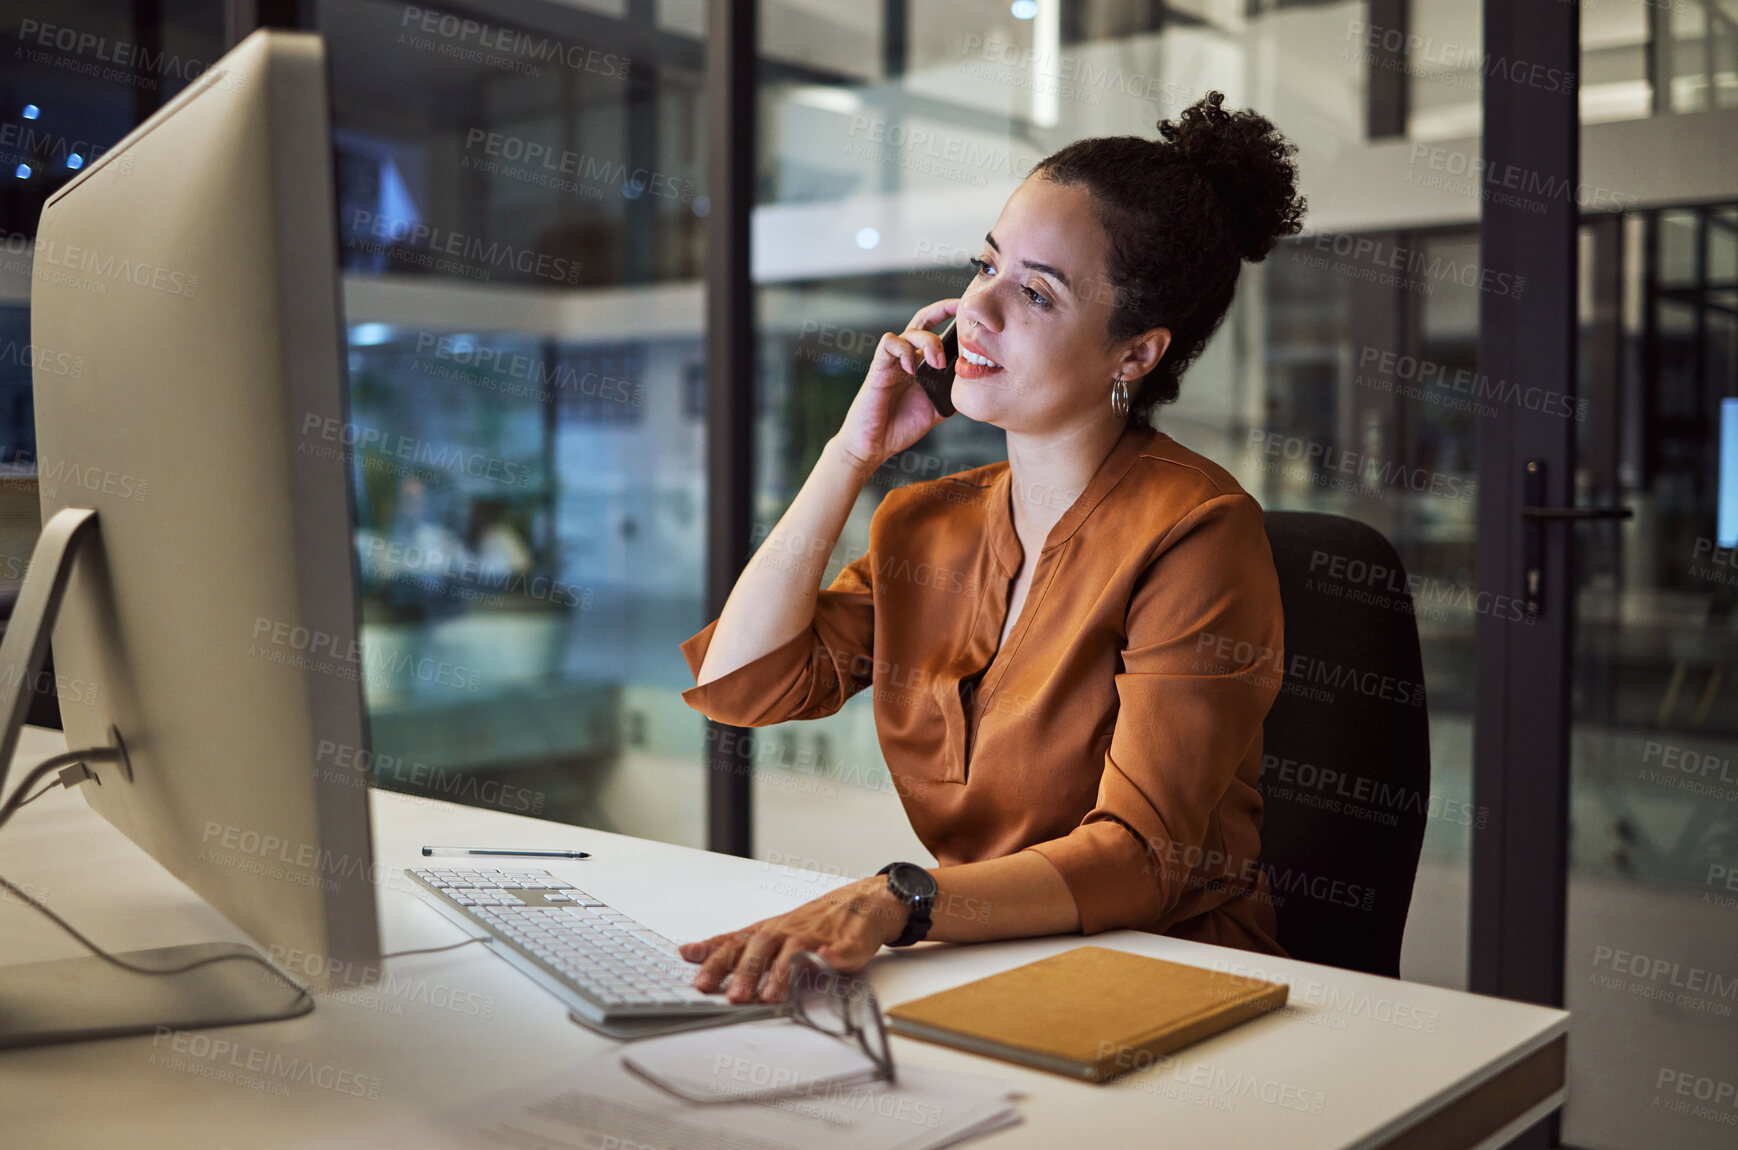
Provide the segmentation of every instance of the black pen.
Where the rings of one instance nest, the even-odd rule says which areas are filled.
[[[445,856],[508,857],[584,859],[592,857],[588,852],[580,851],[506,848],[474,848],[423,846],[422,853],[425,857],[438,855]]]

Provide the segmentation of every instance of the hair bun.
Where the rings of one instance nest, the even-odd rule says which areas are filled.
[[[1164,140],[1156,143],[1174,159],[1197,169],[1224,208],[1223,218],[1234,246],[1244,260],[1260,262],[1281,238],[1300,232],[1307,202],[1297,193],[1296,147],[1282,136],[1270,120],[1250,110],[1225,111],[1222,92],[1213,91],[1184,110],[1176,121],[1161,120],[1157,128]]]

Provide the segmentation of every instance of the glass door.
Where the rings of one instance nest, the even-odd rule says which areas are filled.
[[[1576,528],[1577,612],[1572,638],[1574,661],[1565,1001],[1574,1016],[1562,1141],[1586,1148],[1730,1147],[1738,1143],[1738,750],[1738,530],[1732,522],[1738,475],[1738,356],[1734,305],[1738,300],[1738,209],[1729,205],[1616,214],[1583,224],[1581,283],[1582,384],[1596,408],[1607,403],[1618,416],[1579,424],[1578,506],[1630,506],[1632,520],[1590,522]]]

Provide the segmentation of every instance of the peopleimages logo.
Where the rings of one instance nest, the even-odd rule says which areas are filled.
[[[38,347],[27,342],[8,340],[0,344],[0,366],[17,366],[30,369],[35,375],[52,375],[79,379],[83,374],[85,362],[83,357],[73,353]]]
[[[52,63],[48,53],[37,49],[46,49],[72,56],[81,56],[98,63],[116,65],[115,69],[76,68],[72,70],[113,79],[130,79],[119,72],[152,73],[192,82],[207,70],[207,65],[194,57],[183,58],[176,54],[100,35],[92,32],[26,18],[19,22],[17,54],[35,63]],[[248,77],[227,69],[214,77],[214,86],[229,91],[241,91]],[[155,88],[156,80],[149,80],[145,86]]]
[[[8,123],[0,126],[0,156],[10,161],[27,163],[34,167],[43,162],[51,162],[79,167],[89,166],[109,150],[108,146],[97,144],[88,139],[68,137],[62,134],[38,128],[31,124]]]
[[[274,943],[269,949],[272,959],[291,972],[326,981],[325,998],[367,1006],[385,1005],[390,1008],[384,1012],[402,1016],[404,1003],[427,1006],[485,1020],[494,1017],[496,1002],[494,998],[407,974],[399,974],[385,968],[383,964],[364,965]],[[368,1002],[369,992],[387,1001],[382,1004]]]
[[[390,781],[417,787],[446,800],[534,814],[541,813],[545,802],[545,794],[493,779],[481,779],[470,773],[434,767],[402,757],[376,754],[370,750],[322,739],[317,745],[316,762],[331,763],[340,773],[338,777],[359,779],[362,783]]]
[[[1236,670],[1239,675],[1257,676],[1263,669],[1287,680],[1329,688],[1341,689],[1385,701],[1421,706],[1425,703],[1424,684],[1371,671],[1366,671],[1299,653],[1291,654],[1232,636],[1201,632],[1197,639],[1196,654],[1207,658],[1197,660],[1197,671],[1221,674]]]
[[[1576,92],[1576,73],[1486,52],[1479,43],[1457,44],[1393,27],[1353,20],[1348,23],[1342,57],[1401,71],[1413,72],[1449,87],[1477,87],[1481,80],[1498,79],[1552,93],[1572,95]],[[1378,57],[1376,52],[1389,53],[1389,58]],[[1430,66],[1427,72],[1420,65]]]
[[[1017,180],[1030,173],[1043,157],[1036,153],[1015,152],[1005,148],[983,145],[977,140],[920,126],[910,126],[878,116],[855,115],[849,126],[846,154],[868,158],[882,158],[885,151],[891,149],[901,166],[986,187],[989,174]]]
[[[1247,1098],[1283,1109],[1318,1115],[1324,1112],[1325,1094],[1239,1070],[1235,1071],[1171,1054],[1155,1054],[1151,1051],[1125,1046],[1101,1039],[1097,1053],[1098,1059],[1109,1059],[1119,1071],[1146,1071],[1156,1069],[1168,1069],[1170,1078],[1187,1085],[1212,1091],[1227,1101],[1234,1098]],[[1159,1084],[1149,1077],[1140,1086],[1150,1091]],[[1215,1106],[1215,1109],[1230,1110],[1230,1105]]]
[[[188,1032],[159,1025],[155,1029],[149,1063],[288,1097],[287,1083],[296,1083],[363,1098],[378,1099],[383,1084],[381,1078],[323,1063],[318,1063],[219,1036]],[[158,1050],[166,1044],[169,1055],[184,1056],[172,1059]]]
[[[691,204],[700,189],[695,180],[645,168],[628,169],[624,163],[546,144],[511,134],[473,128],[468,130],[464,146],[467,153],[478,149],[491,160],[477,161],[467,154],[465,166],[522,175],[535,171],[552,178],[551,183],[562,190],[576,191],[603,184],[617,186],[630,197],[643,193]],[[519,168],[493,166],[495,161],[524,166]],[[575,181],[562,181],[553,177],[574,176]]]
[[[401,30],[450,42],[440,47],[433,39],[407,41],[401,33],[400,42],[415,47],[432,47],[457,59],[500,66],[528,61],[625,79],[631,66],[631,58],[550,37],[506,28],[432,9],[406,5],[401,18]],[[516,69],[535,76],[539,69],[522,67]]]
[[[1125,72],[1117,61],[1105,61],[1096,54],[1052,54],[1016,40],[974,33],[966,35],[960,49],[961,60],[955,69],[981,79],[996,79],[1002,83],[1094,106],[1101,104],[1104,93],[1108,92],[1177,107],[1191,103],[1202,94],[1176,82],[1138,72]]]
[[[1443,364],[1366,345],[1361,349],[1358,360],[1359,382],[1371,387],[1380,382],[1388,384],[1377,389],[1428,400],[1434,391],[1451,392],[1463,395],[1470,401],[1489,399],[1499,404],[1586,422],[1589,402],[1552,389],[1521,385],[1505,379],[1493,380],[1482,372],[1465,368],[1452,369]],[[1498,414],[1493,406],[1481,405],[1480,415]],[[1414,391],[1397,388],[1396,383],[1414,385]]]
[[[70,271],[96,276],[100,279],[127,283],[190,298],[197,294],[198,277],[140,260],[136,261],[74,245],[63,245],[56,241],[39,239],[34,249],[34,268],[56,267]]]
[[[45,496],[54,497],[64,482],[92,493],[99,492],[125,499],[140,500],[146,497],[149,485],[143,479],[95,466],[87,466],[64,460],[59,460],[49,464],[39,465],[37,479],[39,489]]]
[[[551,364],[545,358],[482,345],[467,336],[420,333],[416,344],[416,355],[449,362],[467,371],[441,370],[420,360],[411,369],[440,378],[455,378],[476,383],[478,375],[489,389],[546,400],[563,391],[584,397],[643,408],[646,388],[642,381],[603,375],[595,371],[578,372],[570,365],[559,360]],[[503,381],[524,386],[503,385]]]
[[[1668,1091],[1682,1097],[1661,1100],[1656,1093],[1655,1105],[1664,1110],[1731,1126],[1738,1126],[1738,1083],[1715,1078],[1676,1068],[1664,1067],[1659,1071],[1656,1081],[1656,1091]],[[1692,1105],[1691,1098],[1700,1104]]]
[[[195,861],[240,870],[296,885],[316,888],[329,894],[341,889],[340,879],[361,879],[377,886],[385,884],[398,872],[368,858],[339,854],[314,844],[300,843],[266,832],[207,821]]]
[[[324,631],[256,617],[249,654],[276,663],[357,680],[365,666],[392,674],[413,674],[418,680],[475,692],[480,682],[480,671],[426,656],[417,661],[409,653],[384,651],[378,644],[363,644],[353,635],[342,637]]]
[[[1318,485],[1340,487],[1376,497],[1388,490],[1400,489],[1472,503],[1476,497],[1476,481],[1459,475],[1347,450],[1297,436],[1290,436],[1256,427],[1250,430],[1248,446],[1257,449],[1269,459],[1259,464],[1264,470],[1283,469],[1283,461],[1306,464],[1305,475]]]
[[[1410,148],[1408,166],[1415,166],[1422,160],[1429,170],[1453,177],[1465,177],[1486,195],[1514,193],[1506,197],[1536,210],[1543,210],[1548,200],[1561,199],[1590,210],[1634,208],[1639,202],[1639,198],[1585,183],[1573,184],[1561,176],[1547,175],[1513,164],[1500,164],[1436,145],[1416,143]],[[1408,182],[1423,182],[1412,178],[1414,173],[1408,172]],[[1451,181],[1446,186],[1451,190],[1458,190]]]
[[[1408,248],[1372,236],[1324,232],[1313,236],[1313,250],[1351,261],[1346,265],[1331,264],[1326,256],[1311,256],[1294,248],[1292,255],[1295,263],[1301,255],[1307,266],[1333,268],[1354,273],[1373,273],[1359,277],[1412,290],[1422,287],[1427,295],[1433,282],[1445,282],[1519,300],[1523,293],[1526,277],[1482,266],[1475,260],[1463,261],[1419,247]]]
[[[1391,826],[1398,825],[1398,814],[1403,812],[1481,829],[1487,824],[1489,810],[1411,787],[1401,786],[1296,759],[1264,753],[1259,778],[1264,795],[1283,798]]]
[[[347,231],[390,244],[403,244],[414,255],[453,257],[431,264],[439,270],[464,270],[458,265],[467,264],[484,279],[493,268],[508,268],[525,274],[570,284],[579,284],[582,271],[580,262],[470,235],[413,220],[391,218],[361,209],[352,209],[347,218]],[[352,239],[349,246],[365,251],[386,254],[387,248]]]
[[[304,417],[302,432],[304,438],[315,432],[320,438],[347,448],[358,448],[407,462],[449,471],[457,470],[473,477],[513,486],[528,487],[533,477],[530,467],[493,457],[482,451],[454,444],[437,445],[429,441],[373,428],[361,428],[335,418],[310,413]],[[297,452],[305,454],[307,445],[304,439]]]
[[[1433,577],[1409,573],[1356,557],[1337,554],[1317,549],[1312,554],[1305,588],[1352,602],[1364,602],[1384,607],[1384,596],[1411,596],[1415,609],[1426,604],[1449,604],[1478,614],[1533,625],[1536,618],[1526,612],[1524,600],[1515,597],[1456,584],[1445,584]]]

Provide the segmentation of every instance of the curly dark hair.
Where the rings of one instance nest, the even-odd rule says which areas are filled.
[[[1097,137],[1071,143],[1038,163],[1032,172],[1063,186],[1084,185],[1109,240],[1107,275],[1113,306],[1108,335],[1112,345],[1158,326],[1169,329],[1172,341],[1157,365],[1138,381],[1131,381],[1130,418],[1148,422],[1153,406],[1176,400],[1183,372],[1196,359],[1230,307],[1242,261],[1261,262],[1280,238],[1300,232],[1307,202],[1296,191],[1295,148],[1268,119],[1250,110],[1225,111],[1222,92],[1211,91],[1172,120],[1159,121],[1160,141],[1134,136]]]

